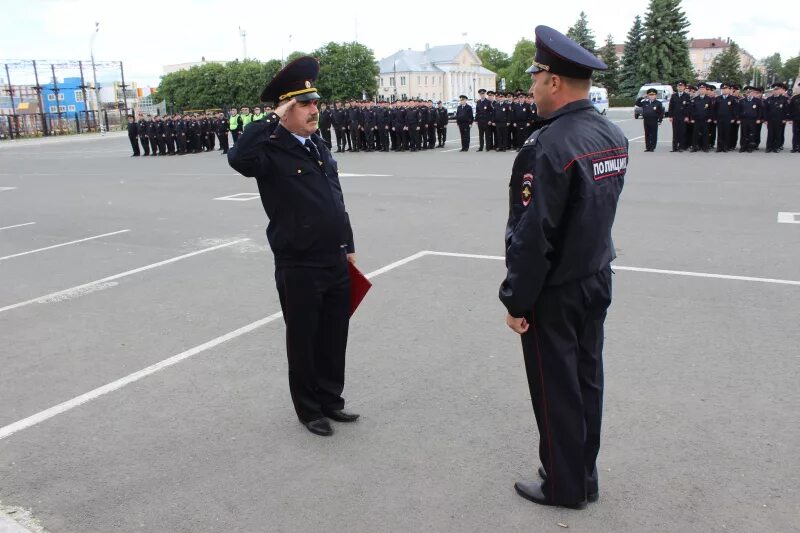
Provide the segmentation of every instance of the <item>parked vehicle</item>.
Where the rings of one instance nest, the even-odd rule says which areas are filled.
[[[606,115],[609,107],[609,101],[607,91],[605,88],[596,87],[592,86],[590,90],[589,95],[592,102],[596,110],[602,115]]]

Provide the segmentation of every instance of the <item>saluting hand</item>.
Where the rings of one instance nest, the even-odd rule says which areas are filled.
[[[285,115],[297,102],[295,98],[293,98],[280,104],[274,109],[274,113],[280,118],[282,119]]]

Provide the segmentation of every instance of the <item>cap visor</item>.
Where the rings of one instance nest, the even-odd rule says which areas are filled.
[[[307,93],[295,96],[294,99],[299,102],[302,102],[314,100],[318,100],[322,97],[316,92],[310,92],[312,93]]]
[[[528,68],[525,72],[529,74],[534,74],[539,72],[543,70],[536,65],[532,65],[532,66]]]

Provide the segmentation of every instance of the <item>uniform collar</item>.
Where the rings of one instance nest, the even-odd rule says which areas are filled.
[[[551,119],[555,119],[562,115],[581,110],[586,109],[593,108],[593,105],[590,100],[586,99],[581,99],[570,103],[565,105],[558,109],[550,115],[544,118]]]

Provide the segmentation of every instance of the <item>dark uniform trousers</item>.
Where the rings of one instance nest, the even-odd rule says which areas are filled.
[[[236,143],[241,132],[237,129],[238,130],[230,130],[233,143],[234,144]]]
[[[552,502],[583,502],[589,493],[598,492],[598,478],[596,464],[600,443],[604,379],[602,357],[606,313],[611,301],[611,269],[609,265],[598,274],[558,286],[544,288],[537,299],[532,316],[527,317],[530,327],[521,338],[529,388],[540,437],[539,456],[547,475],[542,490]]]
[[[285,323],[289,373],[289,387],[296,413],[301,421],[306,422],[322,418],[326,411],[342,409],[345,405],[342,396],[345,374],[345,355],[348,333],[350,310],[350,283],[345,252],[343,248],[341,262],[335,266],[321,267],[287,266],[276,267],[275,276],[278,293]]]
[[[144,156],[148,156],[150,153],[150,149],[149,138],[146,136],[139,135],[139,140],[142,146]]]
[[[693,147],[696,149],[701,149],[705,151],[709,149],[709,123],[705,120],[695,120],[693,131]]]
[[[659,120],[656,116],[652,118],[644,118],[643,121],[645,137],[645,147],[649,150],[655,150],[657,146]]]
[[[330,128],[326,128],[320,130],[322,138],[326,143],[327,145],[332,146],[331,139],[331,133]]]
[[[491,131],[487,121],[483,120],[481,121],[477,121],[478,129],[479,149],[482,150],[485,148],[487,151],[492,149]]]
[[[766,149],[775,151],[783,148],[785,141],[784,132],[785,134],[785,125],[782,119],[767,119],[767,132]]]
[[[508,123],[504,122],[496,122],[495,125],[496,134],[495,141],[495,149],[499,151],[506,151],[509,147],[509,130]]]
[[[131,135],[130,133],[129,135],[129,140],[133,151],[133,155],[138,156],[140,155],[139,145],[138,142],[138,138],[136,134]]]
[[[155,133],[154,133],[149,136],[149,140],[151,148],[151,151],[153,155],[157,154],[159,149],[159,144],[158,140],[159,134]]]
[[[217,136],[219,140],[220,146],[224,154],[228,153],[229,148],[228,129],[221,129],[217,131]]]
[[[462,150],[468,150],[470,142],[470,123],[465,123],[463,124],[458,124],[460,135]]]
[[[800,118],[793,119],[792,128],[792,149],[800,152]]]
[[[442,148],[446,142],[447,132],[447,125],[442,126],[438,125],[436,129],[438,143]]]
[[[741,118],[741,137],[740,150],[745,151],[752,151],[756,145],[756,119]]]
[[[672,125],[673,134],[672,141],[672,150],[682,150],[686,148],[686,123],[683,117],[679,116],[673,118]]]

